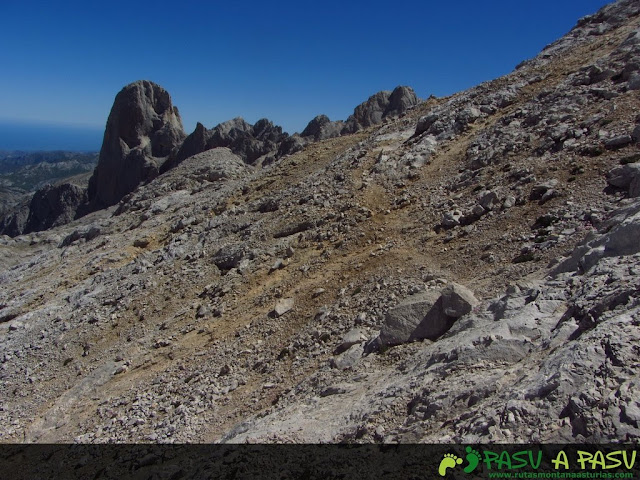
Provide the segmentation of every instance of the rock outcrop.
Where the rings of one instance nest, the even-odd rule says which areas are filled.
[[[169,93],[163,88],[152,82],[144,80],[135,82],[124,87],[117,95],[108,118],[98,164],[89,182],[88,197],[93,210],[114,205],[143,182],[147,182],[158,175],[162,163],[184,139],[185,135],[178,109],[173,106]]]
[[[0,222],[0,233],[13,237],[24,234],[41,231],[68,223],[78,217],[87,200],[87,189],[67,182],[57,186],[47,185],[36,191],[30,201],[21,205],[16,208]]]
[[[0,234],[9,236],[10,237],[14,237],[22,234],[29,215],[29,208],[30,202],[23,202],[13,208],[12,211],[5,215],[0,221]]]
[[[344,122],[340,121],[331,121],[327,115],[318,115],[308,123],[308,124],[300,135],[303,137],[311,137],[313,140],[318,141],[339,136],[344,126]]]
[[[287,133],[282,132],[282,127],[274,125],[269,119],[260,119],[253,126],[240,117],[222,123],[209,130],[200,123],[197,124],[196,128],[184,141],[180,147],[161,168],[162,174],[195,154],[214,148],[225,147],[230,149],[235,154],[242,158],[247,164],[254,165],[263,161],[269,154],[275,157],[289,153],[293,149],[280,149],[289,137]]]
[[[364,128],[382,123],[385,118],[396,115],[400,115],[418,103],[418,99],[412,88],[403,86],[398,86],[392,91],[381,91],[373,95],[366,101],[356,107],[353,114],[347,119],[343,128],[342,134],[354,133]]]
[[[30,203],[29,214],[22,233],[29,233],[48,229],[60,225],[68,223],[76,218],[78,207],[87,202],[87,193],[86,189],[68,183],[57,186],[46,186],[35,193]]]

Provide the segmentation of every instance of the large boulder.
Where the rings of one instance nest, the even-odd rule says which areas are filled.
[[[150,180],[158,175],[160,166],[176,147],[180,145],[185,137],[181,119],[177,108],[173,106],[169,93],[163,88],[152,82],[144,80],[135,82],[124,87],[117,95],[108,118],[98,164],[90,180],[88,196],[93,210],[110,206],[115,204],[142,183]]]
[[[630,197],[636,197],[640,196],[640,163],[631,163],[615,167],[607,173],[607,182],[613,187],[627,190]]]
[[[377,340],[377,347],[388,347],[423,339],[436,340],[449,330],[456,320],[471,311],[478,301],[470,290],[461,285],[453,283],[440,292],[434,291],[428,291],[411,296],[387,312],[384,325]]]
[[[456,283],[452,283],[442,290],[441,295],[443,313],[448,317],[455,318],[459,318],[471,312],[473,308],[479,303],[471,290],[464,286]]]

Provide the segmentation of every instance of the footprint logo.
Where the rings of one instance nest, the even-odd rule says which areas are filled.
[[[466,458],[468,465],[462,470],[466,473],[472,473],[477,467],[480,461],[480,453],[476,450],[472,449],[469,445],[465,448],[467,453]]]
[[[443,455],[444,456],[439,465],[438,472],[440,476],[445,477],[447,473],[447,470],[456,466],[462,464],[463,460],[455,455],[448,453]]]

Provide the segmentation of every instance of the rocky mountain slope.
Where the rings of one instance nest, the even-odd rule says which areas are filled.
[[[209,143],[217,134],[201,125],[178,146],[154,154],[154,143],[134,146],[157,171],[112,206],[40,233],[2,238],[0,284],[0,437],[1,441],[154,442],[528,442],[637,441],[640,436],[639,370],[640,310],[640,7],[635,1],[621,0],[582,20],[568,34],[506,76],[446,98],[432,98],[400,112],[379,104],[394,95],[373,96],[367,115],[354,112],[355,134],[321,116],[313,120],[296,149],[256,161],[233,146]],[[217,132],[233,132],[239,144],[252,146],[267,123],[251,125],[235,119]],[[189,144],[190,152],[165,171],[161,166]]]

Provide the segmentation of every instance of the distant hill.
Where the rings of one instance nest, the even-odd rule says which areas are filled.
[[[21,201],[27,199],[37,190],[47,184],[56,184],[63,180],[80,175],[90,173],[96,166],[98,159],[98,152],[43,151],[37,152],[11,151],[0,150],[0,214],[4,213]],[[75,181],[83,183],[82,177],[78,177]]]

